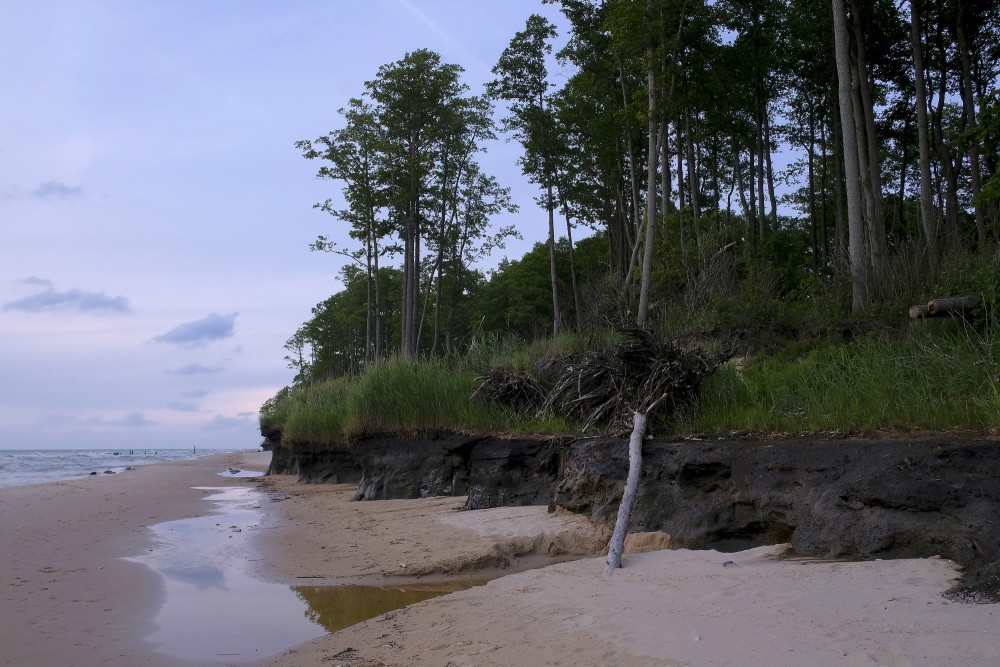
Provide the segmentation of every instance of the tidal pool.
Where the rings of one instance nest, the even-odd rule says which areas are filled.
[[[161,523],[150,527],[156,539],[148,554],[126,559],[146,565],[163,576],[166,598],[154,619],[157,629],[146,638],[155,651],[179,658],[204,661],[247,662],[258,660],[329,632],[333,632],[406,605],[484,583],[485,580],[387,586],[289,586],[266,581],[258,575],[254,562],[257,556],[248,540],[265,516],[260,508],[267,496],[249,487],[196,487],[213,493],[204,498],[215,505],[210,515]]]

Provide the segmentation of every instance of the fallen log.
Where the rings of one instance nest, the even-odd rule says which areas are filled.
[[[964,315],[965,311],[976,303],[978,299],[975,297],[964,296],[962,297],[949,297],[937,299],[933,299],[926,304],[917,304],[910,307],[909,312],[909,318],[914,319],[936,317],[942,317],[959,316]]]
[[[935,299],[928,302],[928,314],[932,316],[955,315],[959,315],[976,303],[977,297],[965,296],[963,297],[951,297],[939,299]]]

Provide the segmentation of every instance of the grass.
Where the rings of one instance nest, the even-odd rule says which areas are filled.
[[[417,363],[401,360],[390,360],[378,364],[359,378],[338,378],[317,383],[288,392],[271,407],[268,417],[271,422],[283,424],[283,441],[290,444],[310,443],[324,445],[344,444],[361,437],[376,434],[412,435],[445,431],[487,433],[529,433],[550,434],[571,432],[572,428],[564,420],[556,418],[525,423],[503,410],[469,400],[476,374],[463,366],[442,361]]]
[[[992,429],[1000,425],[1000,347],[972,333],[933,337],[918,333],[897,341],[880,334],[850,344],[813,350],[799,360],[771,359],[751,361],[741,368],[729,364],[703,383],[698,405],[675,424],[677,430],[692,432],[763,431],[794,432],[823,431]]]
[[[966,328],[931,332],[915,328],[910,335],[900,338],[877,333],[845,345],[822,345],[793,357],[790,353],[723,366],[701,384],[697,404],[677,415],[662,433],[727,433],[733,431],[794,433],[813,432],[990,430],[1000,428],[1000,346],[985,335]],[[579,434],[579,426],[556,414],[525,421],[502,409],[469,400],[477,373],[490,366],[534,372],[537,360],[579,349],[579,341],[571,335],[519,349],[495,340],[474,350],[477,354],[460,362],[411,362],[396,359],[379,363],[359,378],[338,378],[281,392],[262,407],[261,423],[281,426],[285,443],[342,444],[373,434],[413,435],[438,432],[491,433],[554,435]]]

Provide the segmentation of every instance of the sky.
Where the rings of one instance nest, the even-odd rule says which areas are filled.
[[[253,448],[260,444],[256,414],[261,403],[293,380],[282,347],[315,305],[337,290],[342,257],[310,252],[308,246],[320,233],[349,246],[344,225],[311,207],[338,192],[336,183],[315,179],[318,163],[303,159],[293,142],[318,137],[340,126],[338,111],[385,64],[423,47],[465,68],[464,81],[478,94],[502,50],[532,12],[559,22],[556,9],[537,0],[472,1],[468,0],[169,0],[36,0],[7,4],[0,27],[0,323],[0,449],[85,448]],[[517,225],[525,241],[509,245],[506,254],[516,258],[545,236],[545,221],[532,200],[535,190],[519,173],[517,144],[498,142],[481,161],[485,169],[511,188],[522,211],[496,222]]]

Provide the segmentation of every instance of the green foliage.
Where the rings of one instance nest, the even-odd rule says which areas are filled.
[[[259,410],[259,423],[262,434],[275,429],[281,430],[287,422],[293,402],[293,387],[284,387],[262,404]]]
[[[330,445],[341,442],[349,416],[349,401],[351,394],[352,378],[344,376],[321,381],[300,388],[295,392],[282,429],[282,441],[289,444],[308,443]]]
[[[979,326],[991,325],[995,320],[1000,304],[1000,249],[992,253],[954,253],[946,257],[943,262],[937,283],[931,293],[931,298],[955,296],[969,296],[977,298],[977,302],[968,312],[969,318]]]
[[[519,421],[511,412],[469,400],[476,374],[462,366],[441,361],[417,362],[396,359],[376,364],[360,377],[341,377],[323,380],[291,390],[287,388],[265,403],[261,411],[261,426],[282,431],[282,442],[293,446],[300,443],[327,445],[345,444],[368,435],[381,434],[412,435],[445,431],[493,433],[516,432],[560,433],[573,431],[563,419],[538,420],[527,423]]]
[[[350,419],[345,428],[346,437],[351,438],[373,433],[415,433],[448,430],[457,431],[508,430],[509,425],[503,415],[488,407],[468,400],[473,388],[474,373],[442,361],[410,362],[403,360],[393,360],[377,364],[359,380],[350,400]]]
[[[730,431],[795,432],[889,429],[906,432],[913,430],[986,429],[1000,427],[1000,345],[973,335],[933,337],[916,334],[898,341],[877,334],[848,345],[822,347],[793,360],[783,358],[757,359],[724,367],[703,384],[698,404],[677,427],[682,430],[721,433]]]

